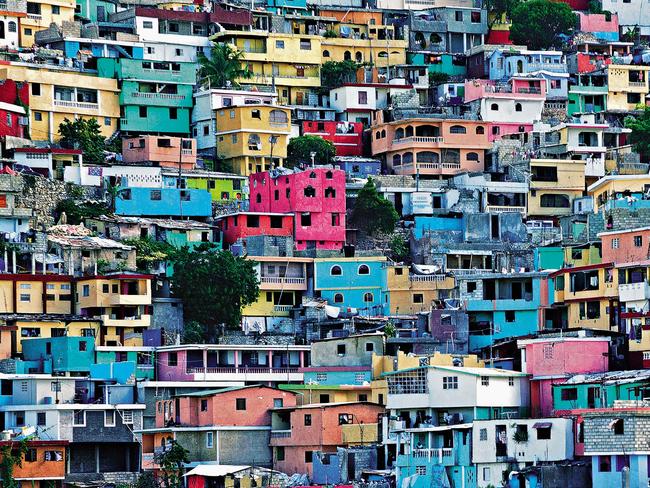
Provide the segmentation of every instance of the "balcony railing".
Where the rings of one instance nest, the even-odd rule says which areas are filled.
[[[619,284],[619,300],[623,302],[644,301],[650,299],[650,286],[647,282],[643,281],[644,282],[621,284]]]
[[[42,15],[40,14],[36,14],[28,13],[26,17],[32,20],[42,20]]]
[[[274,309],[275,312],[288,312],[295,306],[291,305],[274,305],[273,309]]]
[[[419,275],[409,274],[409,280],[415,282],[439,282],[444,281],[447,277],[446,275],[442,274]]]
[[[299,373],[299,367],[274,368],[259,366],[227,366],[223,367],[190,367],[186,368],[186,374],[278,374]]]
[[[130,95],[137,98],[155,99],[176,100],[183,100],[186,98],[185,95],[179,94],[159,93],[142,92],[134,92]]]
[[[540,88],[530,87],[520,87],[516,88],[516,93],[527,94],[541,94],[541,90]]]
[[[444,143],[444,137],[434,137],[414,136],[411,137],[406,137],[398,139],[393,139],[393,144],[421,143]]]
[[[446,270],[453,274],[458,275],[475,275],[479,274],[492,273],[492,269],[481,269],[477,268],[467,269],[450,268],[450,269]]]
[[[306,284],[306,278],[298,277],[279,277],[261,276],[261,283],[276,284]]]
[[[486,208],[486,212],[491,213],[517,212],[525,215],[526,211],[526,207],[520,206],[507,206],[487,205]]]
[[[82,102],[72,101],[58,100],[54,100],[54,105],[57,106],[69,108],[75,108],[91,110],[98,110],[98,104],[96,103]]]
[[[275,431],[271,431],[271,438],[287,438],[291,437],[291,430],[273,430]]]
[[[192,149],[181,149],[181,154],[184,155],[192,155],[193,153]]]
[[[630,87],[637,88],[645,88],[646,84],[645,82],[634,82],[630,81],[629,84]]]
[[[440,464],[443,462],[443,458],[453,456],[453,448],[431,448],[429,449],[414,449],[412,452],[413,457],[417,459],[426,459],[429,461],[434,461],[437,459]]]

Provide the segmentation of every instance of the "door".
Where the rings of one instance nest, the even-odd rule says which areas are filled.
[[[588,408],[595,408],[599,406],[600,402],[600,391],[598,387],[589,387],[587,393],[588,404]]]

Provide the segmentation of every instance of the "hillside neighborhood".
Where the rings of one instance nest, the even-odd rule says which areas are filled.
[[[631,0],[0,0],[0,488],[647,488],[650,484],[650,3]]]

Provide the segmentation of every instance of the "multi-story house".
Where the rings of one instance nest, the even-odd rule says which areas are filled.
[[[20,35],[21,31],[19,27],[21,20],[27,16],[26,9],[26,4],[20,0],[8,0],[4,5],[0,14],[0,21],[3,25],[0,31],[0,46],[16,49],[20,46]],[[12,102],[16,100],[14,98]]]
[[[446,297],[455,287],[455,278],[444,273],[434,274],[419,274],[415,272],[411,273],[408,266],[395,264],[386,268],[387,275],[386,280],[387,291],[389,295],[390,307],[389,313],[393,315],[410,314],[429,311],[433,302]]]
[[[325,249],[336,250],[341,249],[346,240],[345,229],[346,202],[345,189],[345,173],[341,170],[319,167],[296,172],[282,171],[268,171],[249,175],[250,212],[292,213],[294,217],[294,235],[296,250]]]
[[[346,312],[350,312],[368,316],[380,316],[389,313],[390,307],[386,281],[386,257],[364,257],[344,258],[314,258],[314,292],[331,305],[340,307]]]
[[[587,113],[595,113],[607,110],[607,95],[608,91],[606,74],[602,70],[598,70],[587,73],[577,74],[577,78],[576,83],[569,88],[567,109],[568,115]]]
[[[26,7],[27,16],[20,19],[20,48],[30,48],[36,44],[35,39],[36,33],[49,28],[52,23],[60,25],[64,22],[70,22],[74,20],[76,5],[75,0],[39,0],[34,2],[28,1]]]
[[[105,78],[113,78],[119,81],[120,91],[120,130],[126,134],[160,133],[162,128],[165,133],[190,135],[190,113],[193,103],[192,88],[196,83],[196,63],[130,59],[102,58],[97,62],[99,76]]]
[[[650,188],[650,177],[643,174],[636,175],[608,175],[601,178],[587,187],[587,194],[593,198],[594,213],[603,213],[607,217],[606,230],[618,230],[618,223],[613,219],[614,215],[628,211],[637,212],[645,212],[650,206],[650,200],[647,195]]]
[[[603,0],[601,4],[603,11],[607,11],[617,15],[619,26],[624,33],[627,29],[639,27],[639,36],[645,38],[650,36],[650,13],[643,9],[639,10],[638,5],[633,3],[629,4],[625,3],[621,4],[613,0]]]
[[[378,123],[371,128],[372,139],[371,148],[373,156],[381,158],[389,170],[400,175],[418,175],[422,177],[449,177],[462,172],[480,172],[484,170],[485,152],[490,148],[489,135],[489,123],[459,119],[447,119],[443,120],[422,118],[404,119],[391,122],[383,122],[378,116]]]
[[[577,12],[578,18],[578,29],[582,32],[587,32],[593,34],[597,39],[605,41],[619,41],[619,28],[618,15],[610,12],[607,14]]]
[[[199,155],[214,156],[216,140],[215,130],[219,126],[216,117],[217,110],[225,107],[255,104],[277,105],[277,93],[273,90],[266,91],[260,84],[255,90],[224,88],[201,88],[193,93],[194,101],[191,123],[192,129],[192,136],[196,139]]]
[[[583,195],[585,187],[585,168],[586,162],[578,160],[536,159],[530,159],[529,166],[530,177],[527,214],[530,217],[545,217],[567,215],[572,214],[572,202]]]
[[[16,362],[16,373],[38,374],[38,373],[62,375],[88,376],[95,357],[95,337],[62,336],[47,338],[31,338],[22,341],[22,359]]]
[[[544,418],[538,419],[510,418],[500,420],[474,420],[472,427],[472,461],[475,466],[477,477],[477,487],[498,486],[502,483],[512,483],[508,476],[513,467],[525,468],[533,463],[566,463],[574,458],[574,447],[573,422],[568,418]]]
[[[95,76],[83,70],[54,65],[12,62],[0,68],[0,80],[12,79],[17,82],[29,83],[30,89],[30,116],[29,127],[32,140],[54,142],[59,139],[58,129],[63,120],[78,117],[86,119],[93,118],[97,119],[102,135],[109,137],[117,130],[120,113],[119,106],[119,88],[115,80]]]
[[[325,120],[323,121],[302,121],[301,130],[302,135],[311,135],[318,136],[333,143],[335,147],[337,156],[363,156],[363,125],[361,122],[329,121]]]
[[[29,85],[26,83],[18,83],[10,79],[0,80],[0,138],[7,136],[22,138],[25,137],[29,119],[25,107],[29,105]],[[0,13],[0,23],[8,25],[0,30],[7,29],[10,22],[17,23],[14,21],[6,21]],[[17,105],[18,101],[22,105]]]
[[[645,105],[645,97],[650,89],[648,77],[650,73],[650,66],[615,64],[611,64],[606,67],[608,92],[607,95],[607,110],[611,112],[621,111],[625,112],[637,110],[640,105]]]
[[[303,382],[302,368],[309,365],[309,345],[234,345],[220,344],[218,345],[186,345],[164,346],[157,349],[157,381],[188,381],[219,382],[219,386],[239,386],[245,384],[270,384]]]
[[[206,190],[200,189],[172,187],[155,188],[139,187],[130,187],[120,188],[119,195],[115,202],[115,213],[122,216],[166,217],[195,218],[206,218],[212,216],[212,201],[211,194]]]
[[[154,456],[164,451],[172,440],[189,449],[188,459],[193,463],[212,463],[236,465],[247,464],[269,468],[273,462],[271,449],[269,445],[271,430],[271,409],[295,406],[297,394],[264,386],[255,385],[226,388],[219,390],[200,390],[193,393],[181,393],[171,399],[156,400],[156,426],[142,431],[143,453],[142,465],[148,469],[159,469]]]
[[[570,74],[581,74],[601,70],[613,62],[615,58],[623,58],[630,55],[634,44],[633,42],[613,41],[602,41],[589,38],[585,36],[586,38],[578,40],[574,44],[574,50],[567,54],[567,66]]]
[[[248,237],[255,236],[282,237],[291,237],[294,233],[294,213],[247,212],[239,212],[220,216],[216,219],[223,235],[223,241],[224,245],[229,246],[239,242],[246,250],[246,242]]]
[[[200,190],[206,190],[210,194],[212,201],[224,204],[227,203],[237,203],[243,205],[248,196],[247,179],[246,177],[229,173],[216,172],[199,169],[181,171],[180,178],[178,171],[170,168],[162,171],[163,183],[163,187],[177,187]]]
[[[249,175],[282,166],[287,155],[287,143],[291,128],[291,116],[289,108],[271,105],[262,104],[258,105],[231,106],[216,110],[216,122],[215,133],[218,144],[217,149],[217,156],[224,159],[233,169],[237,173],[241,175]]]
[[[14,175],[4,174],[0,176],[0,232],[4,232],[9,241],[20,242],[25,242],[25,238],[30,231],[30,220],[33,215],[33,210],[20,201],[25,189],[25,182],[22,177]],[[31,269],[36,269],[33,265]]]
[[[147,380],[152,381],[155,377],[155,348],[150,346],[95,346],[95,364],[91,365],[91,376],[100,377],[106,377],[116,370],[123,366],[125,370],[130,370],[137,380]]]
[[[101,319],[102,325],[100,340],[101,345],[114,346],[121,345],[142,346],[142,332],[151,325],[151,307],[152,301],[151,280],[153,276],[127,273],[117,273],[104,276],[95,276],[78,279],[76,283],[76,306],[79,313],[84,316]]]
[[[289,474],[302,473],[312,476],[315,451],[326,452],[336,452],[337,447],[372,445],[378,444],[378,418],[384,411],[384,406],[368,402],[354,402],[350,403],[330,403],[276,408],[272,410],[271,423],[272,427],[270,444],[273,449],[273,468]]]
[[[618,331],[620,327],[619,320],[618,289],[618,277],[612,262],[593,265],[562,269],[549,274],[549,302],[550,308],[545,311],[545,323],[552,328],[585,328]]]
[[[24,147],[20,148],[14,148],[14,159],[17,163],[13,166],[18,169],[27,168],[32,171],[45,177],[53,179],[64,180],[65,171],[70,172],[73,167],[78,168],[83,159],[82,151],[78,149],[72,149],[52,147],[48,148],[32,147]],[[29,117],[26,122],[29,123]]]
[[[533,51],[525,49],[520,50],[513,47],[506,48],[500,48],[493,51],[489,58],[489,68],[488,75],[490,80],[507,80],[513,77],[534,74],[542,71],[554,73],[566,73],[567,69],[564,54],[560,51]]]
[[[129,164],[147,166],[145,165],[157,166],[179,170],[189,170],[194,169],[196,162],[196,143],[195,139],[189,139],[173,137],[166,137],[147,135],[136,138],[126,138],[122,140],[122,154],[123,162]]]

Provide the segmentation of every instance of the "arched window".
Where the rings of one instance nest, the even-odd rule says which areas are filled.
[[[383,58],[387,58],[388,56],[388,52],[386,51],[381,51],[378,53],[378,57]]]
[[[479,157],[478,153],[474,152],[471,152],[467,153],[466,157],[468,161],[479,161]]]
[[[333,174],[331,170],[330,172],[329,169],[326,173],[326,179],[331,179],[333,178]]]
[[[410,125],[406,127],[405,133],[405,137],[411,137],[414,135],[414,131],[412,125],[411,127]]]
[[[329,58],[330,56],[330,54],[328,50],[324,50],[322,54],[323,57],[325,58]]]
[[[315,198],[316,196],[316,192],[315,188],[311,186],[307,186],[304,190],[304,196],[308,198]]]
[[[250,134],[248,140],[248,144],[249,150],[253,150],[257,151],[261,150],[261,140],[258,134]]]
[[[381,137],[384,138],[386,137],[386,131],[384,128],[381,132]]]
[[[453,134],[466,134],[467,131],[465,127],[460,125],[454,125],[450,127],[450,133]]]
[[[421,151],[416,154],[416,161],[419,163],[438,163],[439,161],[439,156],[437,153],[429,151]]]
[[[491,110],[494,111],[498,111],[499,109],[499,107],[497,103],[492,103],[490,107]]]
[[[8,32],[17,32],[17,26],[16,22],[12,21],[9,21],[8,24]]]
[[[364,296],[364,302],[369,303],[374,302],[374,297],[373,293],[365,293]]]
[[[361,275],[366,275],[370,274],[370,271],[368,266],[364,264],[363,264],[358,267],[358,274]]]
[[[407,152],[402,155],[402,163],[404,164],[408,164],[413,162],[413,153],[411,152]]]
[[[404,129],[402,128],[398,128],[395,132],[395,139],[402,139],[404,136]]]
[[[344,299],[343,294],[339,293],[338,293],[334,295],[334,303],[343,303]]]
[[[363,59],[363,56],[361,52],[359,51],[358,50],[355,54],[355,59],[357,63],[362,63]]]
[[[442,38],[439,34],[435,33],[433,33],[429,36],[429,40],[431,44],[438,44],[442,42]]]
[[[515,111],[518,112],[522,112],[522,107],[521,103],[516,103],[515,106]]]
[[[485,131],[484,127],[482,126],[478,126],[475,131],[477,135],[484,135]]]
[[[421,49],[426,49],[426,43],[424,35],[420,32],[416,32],[415,35],[415,42],[419,45]]]
[[[377,131],[375,135],[375,138],[376,140],[381,138],[381,132],[379,131]]]
[[[336,190],[332,187],[327,187],[324,192],[325,199],[326,198],[335,198],[336,196]]]
[[[261,194],[257,194],[256,197],[256,203],[260,203],[262,202],[262,198]]]
[[[350,60],[352,59],[352,55],[350,51],[345,51],[344,56],[344,60]]]
[[[401,155],[397,154],[396,154],[392,156],[394,157],[393,158],[392,162],[393,166],[397,166],[401,165],[402,160]]]
[[[315,172],[313,171],[311,172],[310,173],[309,178],[315,179],[316,177],[317,179],[317,176]]]
[[[279,123],[286,124],[288,121],[288,117],[286,113],[284,111],[275,109],[270,112],[270,122],[273,123]]]
[[[443,163],[459,164],[460,162],[460,151],[457,149],[448,149],[443,152]]]
[[[336,265],[335,265],[331,267],[330,271],[330,275],[333,276],[341,276],[342,274],[342,269],[340,266]]]

